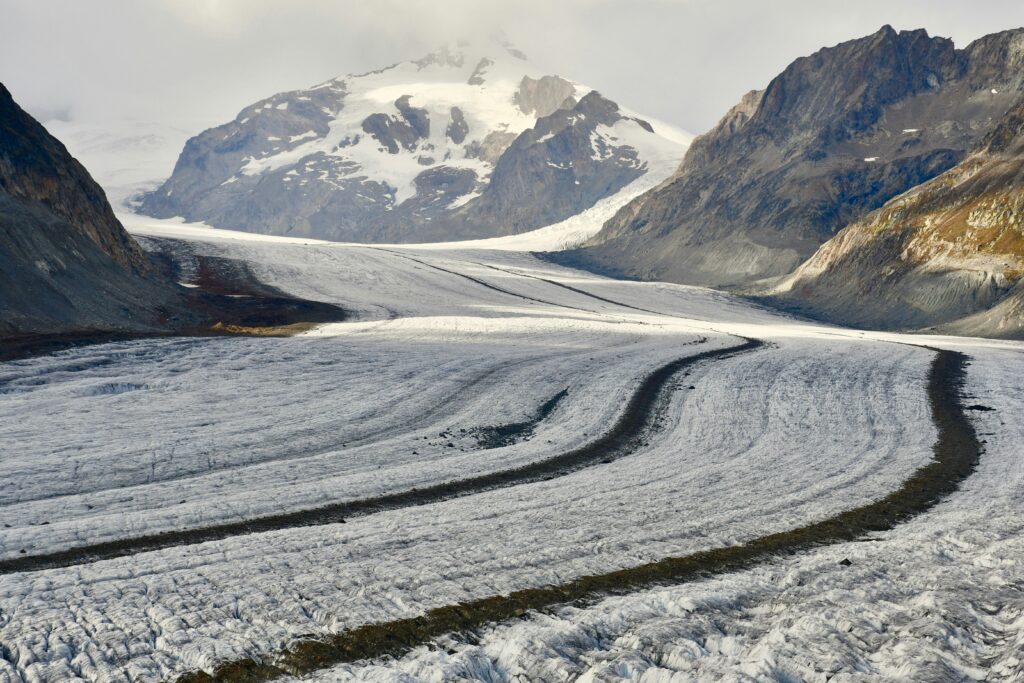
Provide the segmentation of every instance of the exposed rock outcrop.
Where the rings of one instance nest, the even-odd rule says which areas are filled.
[[[903,329],[930,328],[937,331],[985,336],[1024,338],[1024,101],[1020,102],[985,138],[977,150],[953,169],[891,201],[877,211],[844,229],[775,289],[775,300],[810,314],[853,325]]]
[[[163,329],[188,321],[182,290],[153,270],[141,249],[117,221],[101,188],[57,140],[15,103],[10,93],[0,84],[0,339],[19,335],[69,333],[79,331],[141,331]]]
[[[558,110],[570,108],[576,104],[574,97],[576,88],[573,84],[557,76],[546,75],[537,80],[528,76],[524,76],[514,97],[515,102],[523,113],[540,117],[548,116]]]
[[[840,229],[901,193],[957,165],[1017,100],[1024,80],[1024,29],[989,35],[958,51],[948,39],[928,36],[923,30],[897,32],[887,25],[873,35],[825,49],[793,62],[762,91],[750,93],[711,131],[695,140],[675,177],[623,208],[583,249],[566,257],[590,267],[632,276],[714,286],[737,286],[790,272]]]

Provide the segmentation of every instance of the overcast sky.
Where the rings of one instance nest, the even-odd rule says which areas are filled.
[[[304,87],[338,75],[362,72],[428,53],[445,42],[501,31],[544,69],[593,86],[623,105],[696,133],[706,130],[747,90],[762,87],[793,59],[827,45],[871,33],[887,22],[898,29],[925,28],[932,34],[952,37],[959,48],[983,34],[1024,25],[1023,0],[524,0],[51,0],[0,0],[0,79],[31,113],[44,120],[57,117],[94,122],[120,119],[155,120],[178,125],[212,125],[232,118],[244,105],[282,90]]]

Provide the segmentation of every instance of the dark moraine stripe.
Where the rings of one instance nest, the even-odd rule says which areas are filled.
[[[800,528],[760,537],[742,545],[713,549],[603,574],[582,577],[565,584],[532,588],[433,609],[418,617],[364,625],[326,638],[300,639],[282,651],[260,660],[246,659],[220,664],[213,672],[192,672],[179,677],[176,683],[246,683],[269,680],[287,675],[302,675],[343,663],[399,655],[447,634],[471,632],[492,623],[521,618],[534,611],[631,592],[658,585],[672,585],[748,568],[786,554],[858,539],[868,533],[888,530],[929,509],[955,490],[976,468],[982,449],[973,426],[965,415],[961,397],[968,357],[955,351],[937,350],[928,378],[927,395],[938,433],[933,460],[914,472],[898,489],[882,499]]]
[[[719,359],[759,348],[765,343],[747,338],[742,344],[702,352],[677,359],[658,368],[640,382],[621,415],[609,431],[593,441],[573,450],[515,468],[374,497],[331,504],[324,506],[195,528],[178,530],[84,545],[50,553],[21,556],[0,560],[0,574],[65,567],[173,547],[190,545],[242,535],[343,522],[349,518],[416,506],[420,506],[488,491],[560,477],[590,466],[609,462],[640,451],[652,434],[661,429],[661,417],[674,391],[673,379],[682,371],[704,361]]]

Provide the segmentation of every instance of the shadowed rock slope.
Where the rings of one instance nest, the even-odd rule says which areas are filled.
[[[102,190],[62,144],[16,104],[7,89],[0,85],[0,339],[21,335],[100,331],[150,331],[185,322],[183,290],[154,272],[141,249],[117,221]]]
[[[958,51],[948,39],[930,36],[923,30],[897,32],[887,25],[875,34],[828,48],[794,61],[762,91],[750,92],[713,130],[695,140],[675,176],[619,211],[583,249],[564,255],[568,262],[635,277],[713,286],[736,286],[789,273],[841,229],[897,195],[957,165],[1019,98],[1024,74],[1024,29],[989,35]]]
[[[178,286],[177,265],[166,253],[150,258],[118,222],[102,190],[62,144],[16,104],[8,91],[0,84],[0,361],[121,336],[176,334],[287,334],[296,326],[344,319],[345,312],[334,305],[299,300],[260,284],[241,264],[202,262],[196,290]]]
[[[884,207],[844,229],[775,289],[775,300],[811,314],[849,324],[887,328],[931,328],[939,332],[1024,339],[1024,107],[1022,99],[985,138],[977,150],[955,168],[887,203]]]

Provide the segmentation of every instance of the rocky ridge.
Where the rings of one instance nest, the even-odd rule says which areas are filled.
[[[1024,29],[989,35],[957,50],[949,39],[930,36],[923,30],[897,32],[887,25],[875,34],[828,48],[794,61],[762,91],[751,92],[710,131],[694,140],[675,177],[621,209],[583,249],[565,255],[566,261],[621,275],[722,287],[738,287],[790,272],[842,228],[901,193],[944,172],[961,162],[1019,98],[1024,80]]]
[[[803,312],[854,325],[901,329],[926,328],[933,331],[994,337],[1024,338],[1024,100],[1010,110],[970,156],[951,170],[887,203],[879,210],[845,228],[796,271],[773,289],[773,300]]]
[[[7,89],[0,85],[0,337],[29,334],[64,333],[72,330],[137,331],[162,329],[187,320],[181,289],[155,271],[140,248],[117,221],[102,190],[56,138],[18,106]]]
[[[234,120],[193,137],[186,145],[170,178],[159,188],[141,198],[140,211],[159,218],[178,216],[220,227],[264,233],[365,242],[417,242],[479,238],[519,233],[568,218],[630,184],[667,156],[679,159],[689,138],[665,126],[656,127],[586,87],[535,68],[514,48],[500,42],[479,46],[461,44],[371,73],[335,79],[308,89],[279,94],[244,108]]]

